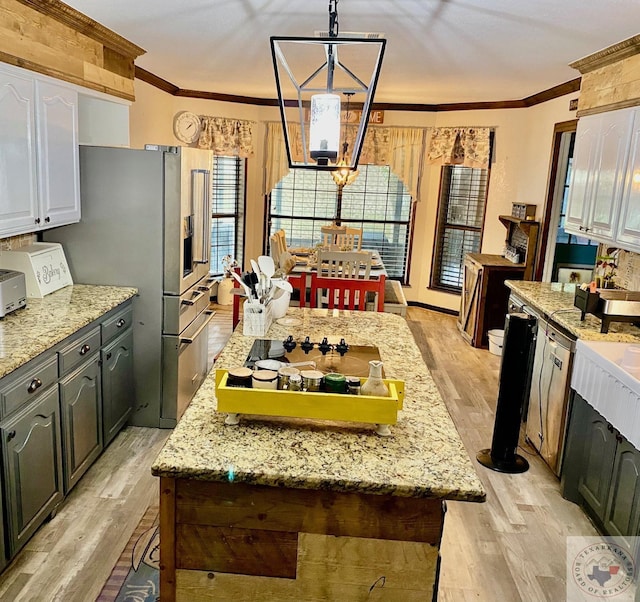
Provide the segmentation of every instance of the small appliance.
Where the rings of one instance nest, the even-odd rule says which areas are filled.
[[[35,242],[14,250],[0,251],[0,268],[22,271],[26,282],[27,297],[41,298],[73,283],[68,264],[61,244],[48,242]]]
[[[25,274],[14,270],[0,270],[0,318],[4,317],[8,314],[20,308],[26,307],[26,293]]]

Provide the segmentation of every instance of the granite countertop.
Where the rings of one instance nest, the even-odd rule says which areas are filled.
[[[574,301],[576,285],[563,283],[545,283],[529,281],[514,281],[508,280],[504,283],[517,295],[539,313],[549,320],[557,323],[576,337],[584,340],[635,343],[640,343],[640,328],[628,323],[612,322],[607,334],[600,333],[601,320],[590,314],[586,314],[584,322],[580,320],[581,310],[574,306]]]
[[[90,323],[96,320],[137,293],[137,289],[128,287],[105,286],[74,284],[49,294],[42,298],[27,298],[27,307],[9,314],[0,320],[0,379]]]
[[[316,342],[326,335],[331,343],[343,336],[350,345],[378,345],[387,378],[397,378],[405,381],[404,409],[400,411],[390,437],[379,437],[370,426],[278,418],[242,418],[239,426],[224,425],[225,415],[216,413],[215,370],[210,373],[152,466],[152,473],[157,476],[215,481],[234,481],[260,485],[393,495],[408,497],[426,497],[470,501],[485,501],[485,492],[406,322],[401,316],[387,313],[290,308],[286,316],[301,319],[300,325],[286,327],[275,323],[263,338],[284,340],[291,333],[298,341],[308,335]],[[243,364],[256,337],[244,337],[239,327],[233,334],[216,363],[215,368],[232,368]]]

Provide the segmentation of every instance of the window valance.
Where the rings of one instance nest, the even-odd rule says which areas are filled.
[[[366,164],[389,165],[394,173],[400,177],[414,200],[418,200],[426,148],[427,128],[380,126],[368,126],[359,163]],[[266,135],[265,194],[269,194],[275,186],[289,171],[289,167],[281,122],[266,122]],[[290,140],[300,141],[301,137],[299,133],[300,124],[288,123]],[[347,141],[352,149],[357,129],[356,125],[347,128]],[[302,148],[293,148],[294,162],[302,159]]]
[[[478,168],[488,168],[490,156],[490,137],[491,127],[441,127],[443,128],[433,128],[429,145],[428,157],[429,161],[441,160],[443,164],[452,164]]]
[[[229,118],[206,116],[200,116],[201,122],[201,132],[196,145],[200,148],[213,150],[215,154],[245,157],[250,157],[254,155],[253,136],[253,127],[256,122]]]

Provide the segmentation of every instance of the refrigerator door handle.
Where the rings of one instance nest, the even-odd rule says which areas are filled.
[[[210,170],[197,169],[192,171],[192,183],[191,192],[194,205],[194,213],[198,222],[194,235],[194,263],[209,264],[210,245],[208,241],[208,236],[207,227],[209,222],[210,206]]]

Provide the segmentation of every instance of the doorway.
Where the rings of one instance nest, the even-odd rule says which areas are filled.
[[[539,257],[543,257],[545,261],[539,261],[535,279],[546,282],[590,282],[595,264],[598,245],[595,241],[565,232],[564,227],[569,188],[571,178],[577,119],[556,124],[554,128],[554,143],[552,151],[552,163],[543,224]]]

